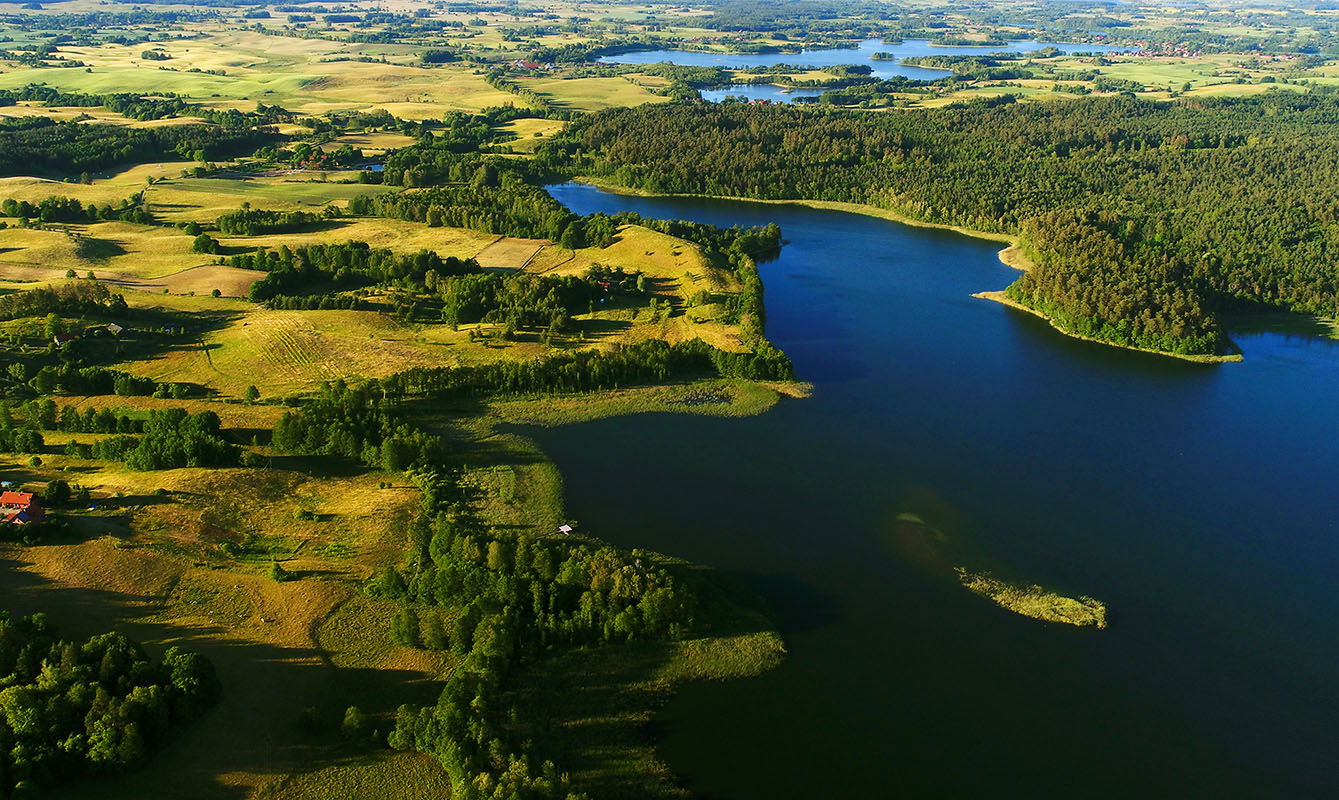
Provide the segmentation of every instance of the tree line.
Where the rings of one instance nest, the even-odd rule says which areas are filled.
[[[263,250],[229,257],[226,263],[237,268],[266,271],[266,277],[252,285],[249,296],[256,301],[269,301],[282,295],[292,295],[299,290],[308,290],[323,283],[335,288],[348,288],[376,284],[421,288],[429,275],[444,276],[469,274],[481,270],[475,260],[452,257],[443,258],[433,251],[423,250],[410,254],[400,254],[385,248],[372,248],[366,242],[351,241],[337,244],[314,244],[292,249],[285,245],[273,250]]]
[[[25,402],[16,407],[13,411],[34,430],[51,430],[76,433],[118,433],[123,434],[140,433],[144,432],[144,421],[124,414],[119,415],[109,408],[97,409],[89,407],[81,411],[74,405],[58,405],[50,397]],[[8,408],[0,407],[0,429],[11,429],[15,424]]]
[[[210,125],[177,125],[145,129],[115,125],[56,122],[45,117],[22,128],[0,126],[0,175],[58,174],[65,175],[100,169],[115,165],[178,159],[212,161],[250,152],[273,141],[277,135],[266,130],[250,128],[234,129]]]
[[[7,198],[0,205],[0,215],[22,219],[34,219],[43,223],[58,222],[87,223],[110,220],[116,220],[139,224],[152,224],[155,218],[145,205],[143,194],[139,193],[131,197],[124,199],[115,207],[110,204],[96,205],[92,203],[85,205],[77,199],[60,196],[47,197],[35,203]]]
[[[118,114],[142,121],[188,116],[196,117],[229,128],[240,128],[293,122],[297,116],[279,106],[257,103],[256,111],[246,112],[235,109],[213,109],[189,102],[175,93],[155,93],[150,96],[139,93],[112,93],[96,94],[64,91],[45,84],[29,84],[18,89],[0,89],[0,105],[11,105],[15,102],[40,102],[46,106],[79,107],[101,107]]]
[[[497,362],[472,366],[414,368],[390,376],[381,383],[389,394],[406,397],[433,397],[585,392],[605,390],[704,374],[759,380],[785,380],[793,378],[793,366],[784,353],[764,343],[751,352],[729,352],[718,349],[698,339],[672,345],[656,338],[633,344],[620,346],[608,351],[587,350],[558,353],[534,360]]]

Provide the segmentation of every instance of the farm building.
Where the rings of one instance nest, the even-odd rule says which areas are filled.
[[[0,520],[5,524],[24,524],[40,521],[43,515],[43,510],[32,492],[4,491],[0,493]]]

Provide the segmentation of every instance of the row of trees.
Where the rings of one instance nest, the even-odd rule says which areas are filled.
[[[1217,352],[1224,341],[1218,315],[1226,307],[1257,303],[1323,315],[1339,313],[1339,227],[1332,210],[1339,205],[1339,185],[1329,179],[1339,162],[1339,95],[1318,90],[1305,94],[1282,92],[1234,99],[1186,98],[1172,104],[1116,96],[1045,104],[969,104],[911,114],[876,115],[795,107],[661,105],[603,112],[576,123],[570,140],[552,155],[568,168],[648,191],[867,203],[928,221],[1017,234],[1040,266],[1023,277],[1014,295],[1100,337],[1177,352]]]
[[[605,351],[592,350],[558,353],[535,360],[498,362],[474,366],[417,368],[397,373],[380,383],[391,396],[425,396],[429,397],[580,392],[610,389],[704,374],[762,380],[783,380],[793,378],[792,363],[782,352],[764,343],[751,352],[731,352],[719,350],[698,339],[672,345],[658,338]]]
[[[78,433],[116,433],[125,434],[144,432],[144,421],[123,414],[119,415],[110,408],[96,409],[89,407],[80,412],[74,405],[57,405],[50,397],[28,401],[18,406],[15,411],[19,418],[34,429]],[[13,418],[8,408],[0,407],[0,431],[14,427]]]
[[[182,398],[189,393],[186,384],[174,383],[163,383],[121,371],[97,366],[79,367],[71,363],[64,363],[58,366],[44,365],[26,382],[39,394],[94,395],[113,394],[124,396],[148,396]],[[27,362],[17,361],[9,364],[6,371],[10,376],[22,380],[26,380],[15,373],[28,374]]]
[[[41,614],[26,618],[0,611],[0,700],[0,798],[30,797],[54,783],[85,776],[111,773],[140,765],[153,750],[164,743],[174,728],[197,717],[216,702],[220,689],[212,664],[207,659],[179,647],[169,647],[159,662],[149,658],[138,644],[119,633],[97,634],[83,643],[62,639]]]
[[[0,105],[17,101],[40,102],[47,106],[78,107],[102,107],[119,114],[143,121],[185,116],[191,116],[229,128],[236,128],[294,122],[295,115],[279,106],[258,103],[255,112],[246,112],[236,109],[213,109],[190,103],[180,96],[172,93],[155,93],[147,96],[140,93],[117,93],[95,94],[65,91],[46,84],[29,84],[18,89],[6,90],[0,88]]]
[[[251,286],[250,298],[257,301],[267,301],[280,295],[309,294],[314,287],[324,283],[330,288],[342,289],[373,284],[396,285],[412,289],[421,288],[429,275],[448,276],[475,273],[481,270],[475,260],[453,257],[442,258],[433,251],[423,250],[410,254],[400,254],[386,248],[372,248],[365,242],[352,241],[339,244],[316,244],[290,249],[286,245],[274,250],[264,250],[232,256],[226,261],[229,265],[240,268],[266,271],[269,275]]]
[[[249,236],[293,232],[315,224],[324,220],[320,214],[298,211],[282,211],[244,208],[218,216],[215,225],[221,233],[231,236]]]
[[[38,118],[35,122],[20,127],[0,126],[0,175],[26,175],[45,173],[65,175],[100,169],[114,165],[176,159],[213,161],[252,151],[276,139],[276,135],[263,128],[229,128],[211,125],[177,125],[154,128],[132,128],[118,125],[52,121],[48,118]]]
[[[142,436],[120,435],[98,440],[88,449],[88,455],[98,459],[123,462],[131,469],[141,471],[190,467],[218,467],[237,466],[241,448],[222,437],[219,418],[212,410],[190,414],[182,408],[150,410],[142,426]]]
[[[153,224],[154,217],[144,204],[143,193],[122,200],[115,208],[109,204],[96,205],[91,203],[86,206],[77,199],[60,196],[48,197],[36,203],[9,198],[0,203],[0,215],[25,219],[35,219],[41,222],[94,222],[106,220],[116,220],[140,224]]]

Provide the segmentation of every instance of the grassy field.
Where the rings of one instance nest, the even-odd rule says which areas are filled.
[[[668,98],[653,94],[644,87],[622,77],[544,78],[526,78],[516,79],[519,84],[536,92],[558,107],[582,111],[596,111],[607,108],[666,102]]]
[[[258,308],[224,318],[222,326],[203,334],[197,342],[183,344],[146,359],[125,363],[127,370],[156,380],[197,383],[231,397],[241,397],[249,385],[257,385],[265,397],[283,396],[313,388],[321,382],[341,377],[350,379],[382,377],[415,366],[434,366],[450,359],[443,351],[457,338],[464,339],[466,334],[428,338],[376,311],[270,311]]]
[[[355,587],[381,558],[401,547],[397,523],[417,501],[412,489],[378,489],[386,476],[326,469],[215,470],[175,470],[134,474],[109,465],[50,454],[40,471],[5,463],[6,478],[23,483],[67,476],[94,488],[97,511],[80,514],[76,539],[40,547],[3,549],[0,576],[9,607],[17,611],[44,610],[72,636],[113,628],[129,631],[154,649],[181,642],[212,657],[228,689],[219,707],[185,731],[144,770],[98,783],[98,797],[232,798],[246,796],[304,797],[303,786],[329,785],[332,774],[354,786],[366,781],[393,791],[413,780],[430,788],[444,779],[431,762],[341,741],[333,730],[346,705],[358,704],[379,720],[402,700],[430,701],[444,663],[432,654],[393,646],[383,637],[387,606],[359,595]],[[270,560],[279,559],[298,580],[278,584],[263,575]],[[271,409],[256,407],[252,419],[235,419],[255,425],[271,415]],[[77,785],[50,796],[86,796],[88,789]],[[296,519],[299,509],[319,512],[313,522]],[[362,646],[370,636],[381,644],[375,649]],[[219,547],[227,542],[237,555],[226,555]]]
[[[502,126],[502,130],[512,133],[517,137],[514,141],[507,143],[515,153],[533,153],[538,146],[546,140],[562,130],[564,125],[561,121],[541,119],[519,119]]]
[[[671,309],[669,315],[654,320],[643,303],[615,300],[578,319],[591,322],[596,329],[615,334],[618,341],[634,341],[653,336],[673,341],[700,338],[722,349],[737,350],[741,348],[738,327],[717,321],[724,309],[720,301],[724,295],[738,292],[740,288],[732,273],[706,258],[696,245],[638,226],[627,226],[620,231],[617,241],[605,248],[588,248],[573,252],[551,247],[540,252],[527,266],[528,271],[556,275],[581,275],[596,263],[621,266],[631,271],[640,271],[646,276],[648,292]],[[690,299],[704,291],[712,297],[712,302],[689,307]]]
[[[158,47],[172,56],[164,62],[147,62],[140,57],[145,45],[62,48],[62,53],[90,65],[87,69],[52,69],[12,66],[0,72],[0,88],[16,88],[39,81],[65,90],[94,93],[125,92],[174,92],[205,103],[263,102],[314,115],[335,110],[384,109],[400,117],[412,119],[436,118],[451,110],[472,111],[516,102],[513,95],[492,88],[472,69],[451,65],[428,69],[418,66],[328,59],[363,57],[363,46],[317,39],[302,39],[209,28],[203,38],[159,43]],[[408,50],[402,60],[411,61]]]
[[[805,383],[764,383],[723,379],[709,379],[662,386],[640,387],[602,392],[595,395],[548,396],[540,398],[499,400],[488,403],[489,414],[505,422],[525,425],[554,426],[638,413],[681,413],[733,417],[751,416],[767,411],[784,397],[805,397],[811,389]]]

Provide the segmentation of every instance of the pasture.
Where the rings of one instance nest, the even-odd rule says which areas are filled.
[[[582,111],[598,111],[606,108],[666,102],[669,98],[651,93],[647,88],[622,77],[582,77],[578,78],[546,77],[523,77],[517,79],[517,83],[534,91],[558,107]]]
[[[400,117],[414,119],[436,118],[449,111],[470,111],[517,102],[515,96],[490,87],[476,71],[455,65],[426,68],[412,63],[412,51],[404,50],[397,63],[369,63],[352,60],[363,56],[367,46],[317,39],[268,36],[248,31],[201,29],[202,38],[156,43],[155,47],[171,56],[166,61],[147,61],[141,57],[145,45],[110,45],[62,48],[62,54],[90,65],[85,69],[51,69],[15,66],[0,70],[0,88],[17,88],[39,82],[69,91],[96,93],[125,92],[172,92],[206,104],[229,104],[246,100],[246,108],[258,101],[310,114],[352,110],[384,109]]]
[[[409,781],[439,787],[445,779],[433,761],[343,741],[336,731],[346,705],[359,705],[382,729],[400,701],[431,702],[444,663],[442,656],[391,645],[385,628],[391,605],[358,595],[356,586],[389,551],[398,551],[397,523],[418,500],[409,488],[381,489],[378,474],[313,476],[287,470],[176,470],[132,474],[110,466],[50,454],[41,472],[4,462],[5,477],[24,483],[60,476],[93,486],[98,510],[80,515],[78,537],[43,547],[3,549],[0,579],[10,607],[19,612],[45,611],[73,636],[114,628],[131,633],[156,651],[170,644],[185,644],[211,657],[228,689],[220,705],[155,757],[149,769],[110,778],[99,786],[99,797],[232,798],[257,791],[268,797],[305,797],[305,788],[335,781],[384,791],[364,796],[398,797]],[[278,584],[263,574],[273,558],[298,579]],[[51,794],[55,797],[85,797],[88,788],[74,785]],[[297,519],[300,509],[320,512],[313,521]]]

